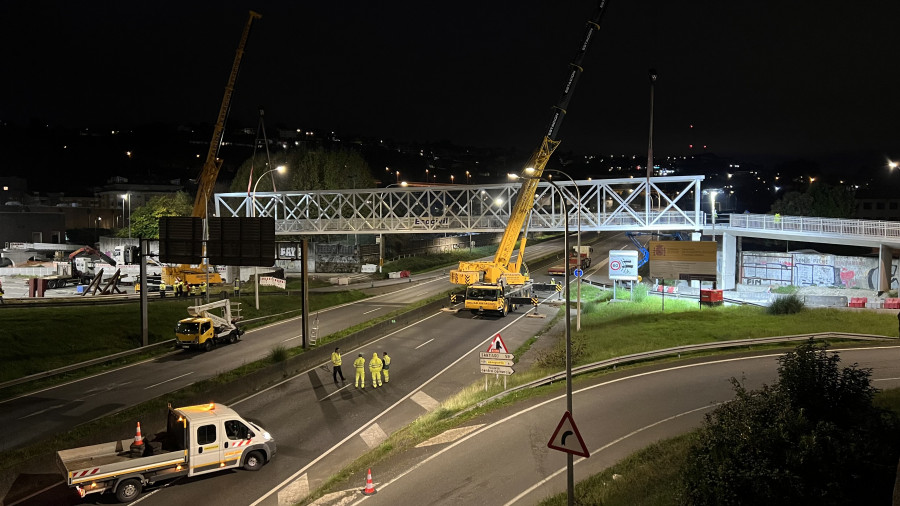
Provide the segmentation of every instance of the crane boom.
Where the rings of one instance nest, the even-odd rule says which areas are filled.
[[[193,217],[206,218],[206,203],[217,179],[222,163],[217,157],[219,148],[220,147],[234,89],[245,47],[253,21],[262,17],[258,12],[250,11],[248,20],[243,31],[236,53],[233,65],[225,90],[220,109],[214,129],[207,156],[198,179],[198,186],[192,213]]]
[[[533,207],[534,198],[540,177],[550,157],[559,144],[558,135],[575,87],[583,70],[582,64],[584,57],[606,9],[607,0],[599,0],[595,14],[586,24],[585,33],[578,50],[570,65],[570,70],[562,95],[553,109],[553,115],[546,133],[539,147],[532,155],[523,171],[523,179],[507,225],[505,229],[493,261],[481,262],[460,262],[458,269],[451,271],[451,283],[469,285],[477,283],[502,284],[504,280],[507,285],[524,285],[529,279],[528,274],[521,271],[525,242],[524,233],[520,242],[519,256],[514,264],[510,262],[515,243]]]

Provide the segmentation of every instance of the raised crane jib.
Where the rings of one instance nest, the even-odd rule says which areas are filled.
[[[222,102],[210,144],[207,156],[198,179],[198,186],[192,213],[193,217],[206,218],[206,205],[215,184],[222,162],[217,156],[222,140],[225,124],[230,108],[230,104],[244,51],[253,21],[262,17],[258,12],[250,11],[248,20],[243,31],[236,53],[232,69],[226,85]]]
[[[559,144],[558,135],[570,101],[574,93],[574,89],[583,70],[582,62],[605,11],[608,0],[599,0],[596,11],[585,27],[585,32],[575,56],[570,64],[570,70],[561,96],[553,109],[553,114],[546,134],[521,173],[522,182],[508,222],[493,261],[489,262],[460,262],[459,269],[451,271],[451,282],[457,284],[472,284],[479,281],[498,283],[505,279],[506,283],[511,285],[524,284],[528,279],[527,274],[521,274],[525,243],[524,233],[520,245],[518,257],[516,263],[510,263],[516,241],[525,224],[534,204],[534,198],[540,177],[550,157]]]

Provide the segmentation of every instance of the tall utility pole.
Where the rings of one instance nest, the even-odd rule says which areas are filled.
[[[647,217],[647,222],[649,223],[651,200],[650,192],[651,188],[651,177],[653,173],[654,164],[653,159],[653,127],[654,105],[654,86],[657,79],[657,73],[654,68],[649,70],[650,92],[650,111],[649,134],[648,156],[647,169],[646,194],[646,199],[645,206]]]

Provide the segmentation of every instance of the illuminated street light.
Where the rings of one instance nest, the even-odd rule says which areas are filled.
[[[259,177],[254,185],[251,200],[251,216],[256,217],[256,211],[255,200],[256,192],[259,182],[267,175],[272,172],[277,172],[282,175],[287,169],[285,165],[281,165],[264,173]],[[259,310],[259,277],[258,266],[254,266],[255,276],[255,308]]]

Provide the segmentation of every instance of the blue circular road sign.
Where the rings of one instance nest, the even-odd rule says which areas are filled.
[[[575,270],[574,268],[573,275],[576,277],[581,277],[583,274],[583,270],[580,268],[576,268]]]

